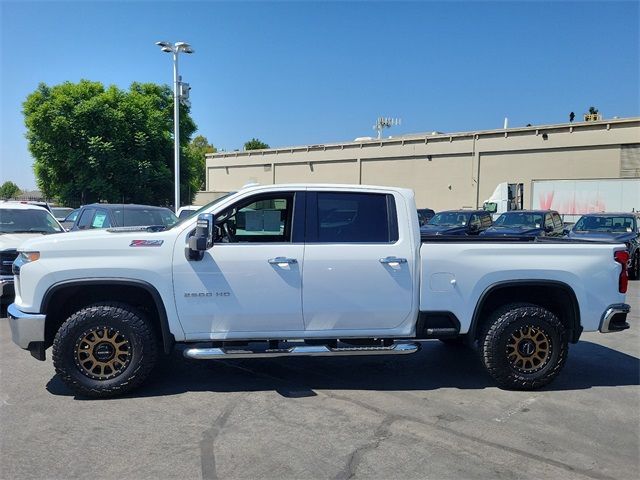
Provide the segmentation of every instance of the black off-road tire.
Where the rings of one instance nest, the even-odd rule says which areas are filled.
[[[69,317],[57,332],[53,344],[53,362],[56,370],[65,384],[80,395],[99,398],[113,397],[132,390],[140,385],[152,371],[158,359],[158,343],[153,329],[146,318],[141,312],[127,304],[109,302],[95,304],[81,309]],[[99,361],[101,355],[112,355],[111,360],[120,355],[121,361],[117,360],[112,369]],[[110,341],[112,346],[107,345],[102,351],[98,351],[100,343],[109,345]],[[96,365],[95,371],[91,371],[91,365]],[[88,360],[84,359],[95,354]]]
[[[497,310],[488,321],[479,338],[479,350],[485,368],[501,388],[516,390],[532,390],[540,388],[549,383],[558,375],[565,363],[568,351],[568,339],[566,331],[562,323],[553,313],[542,307],[521,303],[508,305]],[[523,343],[523,350],[533,349],[535,353],[525,358],[520,348],[520,343]],[[524,345],[527,335],[532,337],[529,345]]]
[[[640,252],[636,252],[632,260],[631,264],[631,268],[630,268],[628,273],[630,281],[631,280],[638,280],[640,277]]]

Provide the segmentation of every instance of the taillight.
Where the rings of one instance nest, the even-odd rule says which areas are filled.
[[[619,293],[626,293],[628,286],[628,273],[627,268],[629,257],[629,253],[626,251],[616,251],[614,254],[615,261],[621,264],[621,271],[619,277]]]

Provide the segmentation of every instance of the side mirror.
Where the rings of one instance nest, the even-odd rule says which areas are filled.
[[[471,232],[477,232],[479,229],[478,225],[474,224],[470,224],[468,229],[470,233]]]
[[[546,233],[550,233],[553,232],[554,228],[553,226],[546,226],[544,229],[544,230]]]
[[[190,258],[194,260],[201,260],[205,251],[211,248],[213,245],[214,219],[213,214],[207,213],[198,214],[198,218],[194,235],[188,240]]]

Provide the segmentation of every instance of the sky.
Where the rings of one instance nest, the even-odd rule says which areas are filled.
[[[399,117],[402,123],[383,132],[392,136],[430,131],[453,132],[501,128],[506,116],[510,127],[567,122],[571,110],[579,118],[593,105],[607,118],[640,116],[640,1],[514,1],[316,2],[118,1],[0,1],[0,183],[11,180],[24,190],[37,187],[26,140],[22,104],[40,82],[51,85],[88,79],[127,90],[132,82],[172,83],[172,58],[153,44],[157,41],[187,41],[196,53],[179,57],[180,74],[191,86],[191,115],[198,127],[198,131],[220,150],[242,149],[245,141],[255,137],[274,147],[342,142],[377,134],[371,129],[378,116]]]

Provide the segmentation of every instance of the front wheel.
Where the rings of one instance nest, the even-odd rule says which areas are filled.
[[[100,303],[83,308],[69,317],[56,334],[53,345],[53,361],[56,371],[67,385],[78,394],[93,397],[112,397],[131,390],[139,385],[146,379],[156,363],[158,354],[157,342],[153,330],[142,313],[128,305],[115,303]]]
[[[502,388],[521,390],[531,390],[539,388],[549,383],[559,374],[566,360],[568,349],[568,339],[563,325],[553,313],[539,306],[516,304],[499,310],[490,321],[480,338],[480,351],[484,365],[488,372]]]

